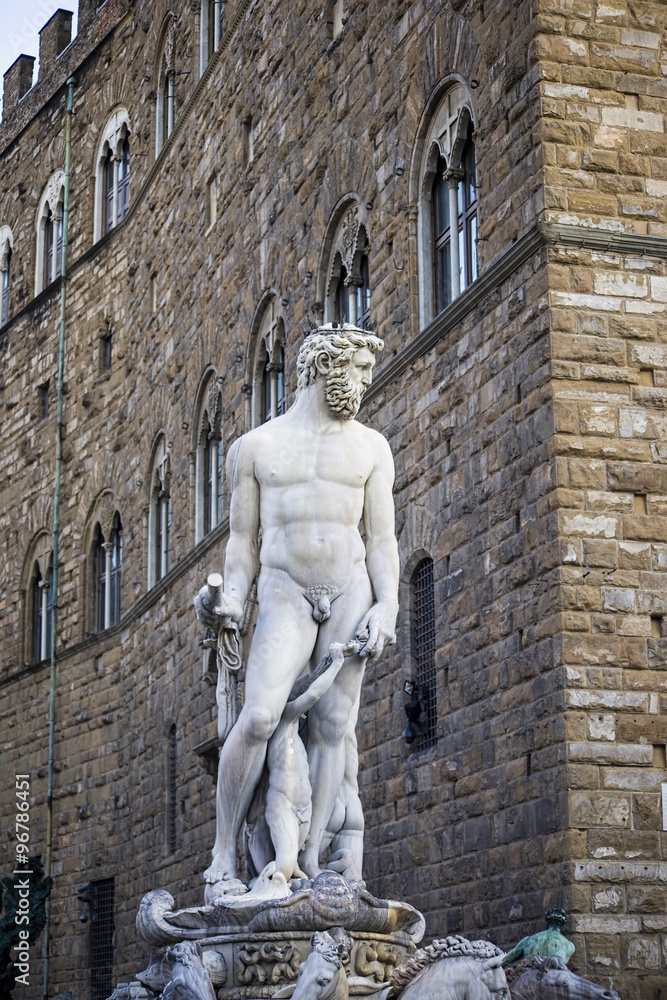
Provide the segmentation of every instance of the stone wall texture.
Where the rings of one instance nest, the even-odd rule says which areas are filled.
[[[0,123],[0,224],[12,227],[11,318],[0,331],[0,742],[2,758],[0,876],[12,871],[15,843],[12,774],[30,772],[32,848],[45,855],[49,666],[30,663],[27,590],[37,538],[52,529],[60,282],[35,295],[36,215],[44,186],[65,161],[66,79],[75,74],[67,299],[53,846],[54,876],[51,987],[90,997],[90,925],[80,923],[76,885],[114,876],[116,887],[114,981],[131,978],[149,957],[133,926],[138,902],[147,890],[165,886],[182,906],[198,903],[214,834],[214,786],[193,747],[215,734],[215,693],[204,682],[192,596],[225,555],[227,495],[221,524],[195,546],[195,406],[205,373],[215,370],[221,390],[223,449],[249,428],[248,386],[261,307],[274,294],[285,323],[287,400],[294,393],[296,352],[304,333],[321,319],[328,235],[346,196],[366,206],[370,236],[371,324],[387,345],[361,415],[389,438],[397,466],[395,497],[403,577],[399,643],[367,671],[358,726],[369,888],[378,895],[405,899],[424,911],[430,938],[454,931],[509,946],[542,926],[546,906],[564,906],[577,949],[570,966],[632,1000],[658,1000],[667,976],[667,836],[660,795],[667,773],[667,5],[656,0],[370,0],[350,5],[344,29],[332,40],[327,8],[305,0],[230,0],[220,49],[200,79],[199,6],[179,0],[82,2],[78,35]],[[417,208],[420,149],[435,105],[453,80],[470,87],[477,152],[480,278],[429,325],[420,330]],[[404,742],[403,684],[411,675],[409,575],[423,552],[433,557],[436,591],[438,739],[429,750],[415,754]],[[96,161],[104,124],[121,105],[129,112],[131,150],[130,212],[121,225],[93,245]],[[90,553],[97,508],[110,495],[123,521],[122,621],[102,634],[93,629]],[[149,591],[147,579],[150,459],[159,433],[167,439],[171,465],[172,545],[170,573]],[[161,45],[172,32],[176,127],[156,160],[154,135]],[[169,730],[177,729],[177,849],[170,853],[167,817]],[[28,1000],[42,996],[40,944],[34,952]],[[101,337],[112,337],[111,371],[100,364]],[[210,181],[218,191],[216,221],[206,218]],[[51,405],[44,419],[39,387],[48,381]],[[247,124],[252,119],[254,157],[247,163]]]

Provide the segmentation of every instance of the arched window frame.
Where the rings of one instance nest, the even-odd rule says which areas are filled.
[[[124,218],[129,208],[130,176],[130,142],[131,130],[129,114],[125,108],[119,107],[112,114],[107,121],[98,144],[95,171],[95,197],[94,238],[95,242],[112,229]]]
[[[35,295],[39,293],[59,277],[62,266],[62,217],[64,197],[64,171],[59,170],[54,172],[46,185],[41,197],[36,218],[36,255],[35,278]]]
[[[260,305],[253,327],[257,330],[254,340],[252,367],[251,426],[256,427],[269,420],[283,414],[286,409],[285,366],[285,324],[277,295],[270,293]]]
[[[328,240],[328,256],[326,262],[326,280],[324,294],[324,323],[347,322],[370,330],[371,316],[371,292],[369,259],[371,251],[369,228],[366,210],[358,200],[349,201],[335,216],[338,220],[333,231],[333,237]]]
[[[201,0],[200,9],[200,56],[199,67],[201,77],[214,53],[218,50],[223,33],[224,13],[224,0]]]
[[[202,539],[221,522],[223,513],[223,491],[224,479],[222,439],[222,397],[214,370],[208,377],[200,393],[196,411],[195,430],[196,434],[195,445],[195,544]]]
[[[171,14],[164,29],[157,63],[158,69],[156,86],[155,145],[155,155],[158,156],[174,128],[175,120],[175,68],[174,61],[175,39],[175,19]]]
[[[31,585],[31,662],[35,664],[49,659],[51,655],[53,619],[53,567],[51,550],[43,573],[41,564],[46,561],[37,559],[34,564]]]
[[[149,480],[150,487],[148,522],[149,545],[148,550],[148,589],[152,587],[169,572],[170,566],[171,544],[171,468],[167,442],[164,434],[161,433],[154,447]]]
[[[470,203],[468,195],[477,191],[474,163],[474,117],[472,101],[466,86],[461,81],[451,81],[444,94],[441,90],[433,111],[428,115],[424,138],[418,143],[413,161],[416,165],[414,176],[418,207],[418,252],[420,328],[424,328],[478,276],[477,253],[477,199]],[[442,185],[446,186],[448,215],[458,219],[458,239],[452,240],[444,230],[440,233],[435,232],[433,193]],[[447,261],[449,281],[443,283],[444,294],[436,290],[436,256],[438,249]],[[467,148],[473,152],[472,171],[462,163]]]
[[[0,326],[6,325],[10,317],[11,291],[11,266],[14,244],[13,232],[9,226],[3,225],[0,229],[0,283],[2,296],[0,314]]]
[[[100,632],[112,627],[120,622],[121,612],[122,569],[123,554],[122,537],[122,522],[119,510],[112,494],[106,492],[97,503],[83,539],[90,539],[86,550],[88,557],[86,615],[89,631]]]
[[[35,664],[49,658],[51,651],[53,600],[52,575],[53,559],[53,544],[51,534],[43,529],[31,543],[27,552],[22,573],[21,591],[22,599],[21,628],[21,655],[24,663]]]

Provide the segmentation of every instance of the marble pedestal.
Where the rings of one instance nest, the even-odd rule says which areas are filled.
[[[194,965],[200,960],[218,1000],[264,1000],[275,996],[290,997],[301,966],[311,952],[311,937],[315,931],[329,931],[338,943],[351,994],[363,995],[376,991],[379,984],[386,982],[394,968],[414,954],[424,932],[424,918],[416,909],[402,902],[375,899],[362,884],[350,884],[340,874],[326,870],[314,881],[293,882],[291,897],[279,900],[245,902],[243,896],[205,906],[175,910],[173,896],[161,889],[145,895],[136,921],[139,932],[154,951],[149,967],[136,978],[151,993],[168,995],[169,982],[173,977],[174,957],[184,950],[192,952]],[[193,997],[206,995],[199,986]]]

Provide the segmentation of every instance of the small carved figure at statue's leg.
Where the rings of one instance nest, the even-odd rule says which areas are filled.
[[[266,816],[275,850],[275,861],[276,871],[281,872],[287,881],[293,877],[297,868],[299,836],[299,823],[295,815],[291,804],[287,796],[270,788],[267,795],[266,810]]]

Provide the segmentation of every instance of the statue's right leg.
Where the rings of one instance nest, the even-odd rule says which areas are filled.
[[[263,769],[267,743],[281,716],[293,684],[310,659],[317,637],[317,623],[313,620],[310,607],[296,586],[286,585],[284,573],[274,579],[267,572],[258,589],[259,615],[248,659],[245,684],[245,702],[238,719],[222,747],[220,755],[216,800],[216,839],[213,851],[213,863],[205,873],[205,881],[216,885],[216,895],[244,890],[236,871],[236,846],[239,830],[248,810]]]

